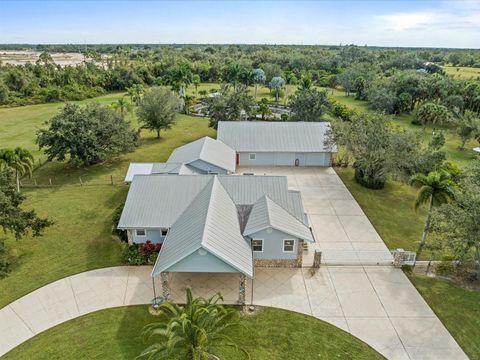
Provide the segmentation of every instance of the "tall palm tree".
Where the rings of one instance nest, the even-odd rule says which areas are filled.
[[[33,170],[34,158],[28,150],[18,147],[13,150],[9,149],[0,149],[0,162],[3,163],[5,167],[10,168],[14,170],[16,175],[17,191],[20,192],[20,176],[27,174],[31,175]]]
[[[428,209],[423,232],[419,248],[419,253],[425,244],[428,232],[429,233],[431,217],[433,206],[437,206],[448,202],[452,200],[454,196],[453,187],[454,187],[454,183],[451,178],[450,174],[444,171],[438,172],[430,172],[428,175],[420,174],[413,175],[409,180],[409,184],[419,188],[414,205],[415,211],[422,205],[428,203]]]
[[[191,289],[187,288],[186,294],[187,300],[184,306],[168,302],[161,304],[159,308],[163,317],[161,322],[147,325],[142,332],[147,339],[158,337],[160,341],[146,348],[138,358],[145,358],[151,360],[170,358],[192,360],[208,360],[217,358],[212,352],[216,345],[231,346],[240,350],[249,358],[248,354],[242,350],[225,334],[226,330],[235,326],[239,326],[238,319],[238,310],[222,306],[218,302],[223,299],[219,293],[208,299],[199,297],[193,298]]]

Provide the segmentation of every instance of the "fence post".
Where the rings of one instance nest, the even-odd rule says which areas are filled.
[[[313,268],[320,268],[321,260],[321,255],[322,255],[321,251],[315,250],[314,255]]]
[[[52,186],[52,182],[51,178],[49,178],[49,182],[50,186]]]
[[[111,185],[113,185],[113,177],[114,176],[110,175]]]
[[[80,185],[83,186],[83,183],[81,177],[79,177]]]
[[[37,186],[37,183],[36,178],[33,178],[34,182],[34,185]]]

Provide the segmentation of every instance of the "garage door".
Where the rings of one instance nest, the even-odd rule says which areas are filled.
[[[324,154],[322,153],[309,153],[307,154],[306,155],[306,165],[309,166],[324,166]]]
[[[295,154],[293,153],[275,153],[275,165],[278,166],[293,166],[295,161]]]

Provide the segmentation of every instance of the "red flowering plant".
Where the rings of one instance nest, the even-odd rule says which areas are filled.
[[[123,257],[125,262],[129,264],[136,265],[140,265],[151,264],[155,263],[156,259],[161,248],[161,244],[159,243],[155,244],[148,240],[144,243],[138,244],[133,244],[125,247]]]

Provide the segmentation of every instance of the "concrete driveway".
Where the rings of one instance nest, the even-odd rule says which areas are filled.
[[[320,268],[316,274],[312,276],[308,269],[256,269],[253,290],[253,304],[278,307],[311,315],[341,328],[362,340],[389,359],[422,360],[428,359],[439,360],[468,359],[462,350],[401,270],[388,266],[325,266]]]
[[[287,175],[290,189],[300,191],[310,224],[313,229],[317,243],[310,248],[322,250],[322,263],[334,265],[389,265],[394,261],[389,250],[358,204],[332,168],[306,167],[241,167],[237,169],[237,173],[249,173],[273,175]],[[308,267],[313,260],[313,250],[305,260]]]
[[[391,264],[390,253],[358,205],[332,169],[306,168],[280,168],[264,169],[240,169],[249,172],[287,175],[291,187],[301,191],[305,207],[318,242],[313,246],[322,249],[324,264],[313,276],[308,268],[298,269],[255,269],[254,280],[247,285],[247,301],[253,300],[253,304],[282,308],[314,316],[342,328],[364,341],[389,359],[432,360],[447,360],[468,359],[464,353],[401,270],[385,265],[374,264]],[[0,310],[0,356],[26,340],[47,329],[66,321],[93,311],[119,306],[149,303],[153,296],[152,281],[150,277],[151,267],[120,267],[101,269],[75,275],[56,281],[22,297]],[[171,292],[174,300],[181,301],[186,286],[191,286],[195,295],[210,296],[219,291],[223,292],[227,303],[236,303],[238,291],[238,277],[230,274],[174,274]],[[160,282],[158,278],[156,292],[160,294]]]

